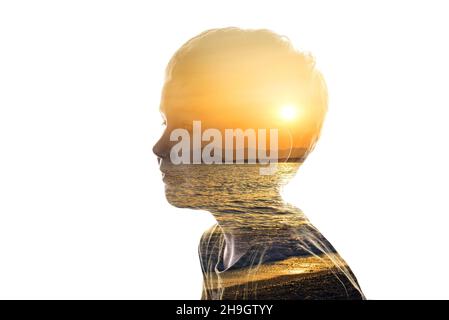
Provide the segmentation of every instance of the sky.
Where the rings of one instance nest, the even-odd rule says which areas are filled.
[[[229,128],[255,129],[270,128],[278,129],[278,149],[301,148],[309,149],[315,142],[319,134],[327,107],[327,92],[323,77],[316,67],[312,55],[298,52],[287,38],[266,30],[245,30],[230,28],[206,32],[186,42],[174,55],[167,67],[166,78],[161,101],[161,110],[167,122],[167,133],[176,128],[191,128],[193,120],[200,120],[203,128],[215,128],[222,130]]]

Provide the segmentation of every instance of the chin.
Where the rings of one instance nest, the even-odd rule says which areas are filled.
[[[183,193],[184,187],[181,185],[179,185],[172,183],[167,182],[165,178],[164,182],[165,186],[165,197],[168,203],[173,206],[179,208],[185,208],[186,206],[186,200],[188,203],[188,195],[186,195],[184,191]]]

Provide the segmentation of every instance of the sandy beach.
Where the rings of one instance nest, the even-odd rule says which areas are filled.
[[[208,283],[209,288],[216,288],[209,291],[212,296],[221,296],[221,299],[299,299],[303,300],[322,299],[362,299],[361,295],[345,274],[343,270],[347,271],[345,263],[335,255],[325,255],[321,256],[295,257],[261,265],[256,269],[245,268],[219,273],[216,278]]]

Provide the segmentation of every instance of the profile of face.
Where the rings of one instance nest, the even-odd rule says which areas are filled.
[[[266,151],[273,151],[269,142],[276,142],[277,163],[291,163],[289,170],[279,170],[269,179],[274,190],[291,178],[298,166],[312,149],[318,138],[327,107],[327,93],[324,81],[320,73],[315,69],[313,57],[295,50],[285,37],[281,37],[267,30],[242,30],[235,28],[208,31],[190,40],[177,51],[168,65],[160,108],[166,127],[163,135],[154,147],[154,152],[158,156],[164,176],[168,201],[175,206],[184,207],[191,207],[191,202],[183,203],[181,194],[187,196],[202,190],[205,184],[214,183],[214,175],[221,175],[231,169],[205,167],[200,170],[193,170],[191,166],[172,166],[171,149],[180,141],[169,138],[175,129],[183,128],[188,131],[191,143],[188,163],[193,164],[193,149],[203,148],[212,138],[203,136],[199,145],[194,146],[193,131],[194,120],[200,123],[200,136],[209,129],[218,130],[221,134],[220,148],[222,151],[215,163],[220,163],[226,152],[226,129],[252,130],[258,143],[261,138],[265,138]],[[240,148],[244,149],[243,160],[247,162],[255,148],[249,145],[249,137],[246,136],[248,143]],[[228,187],[242,180],[228,173],[229,181],[223,181]],[[277,129],[277,141],[271,141],[269,129]],[[228,149],[233,149],[235,163],[238,146],[234,136],[233,145]],[[230,190],[222,189],[221,196],[226,197]],[[266,129],[266,134],[258,135],[259,129]],[[206,204],[202,200],[197,205],[204,208]],[[251,171],[249,166],[241,170]]]
[[[327,109],[327,92],[324,80],[310,55],[297,51],[287,39],[267,30],[244,30],[236,28],[208,30],[188,41],[174,54],[167,67],[160,108],[166,130],[153,148],[160,164],[168,202],[177,207],[207,210],[214,215],[218,225],[205,233],[200,244],[200,256],[204,277],[203,299],[280,298],[346,298],[355,299],[364,298],[355,278],[344,261],[322,235],[308,221],[300,210],[282,200],[280,190],[293,176],[317,142]],[[298,291],[282,285],[274,280],[289,274],[298,285]],[[249,273],[253,280],[247,282]]]

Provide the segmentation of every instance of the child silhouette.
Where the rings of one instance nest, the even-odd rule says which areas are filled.
[[[287,39],[267,30],[242,30],[234,27],[207,31],[190,40],[177,51],[168,65],[160,109],[167,128],[153,149],[158,158],[165,183],[167,200],[176,207],[208,210],[218,223],[204,234],[198,247],[204,278],[202,299],[363,299],[364,295],[349,267],[332,246],[298,209],[282,200],[280,190],[294,175],[317,141],[327,109],[327,91],[322,75],[317,71],[312,57],[295,50]],[[264,154],[276,155],[276,163],[259,161]],[[194,138],[199,122],[203,131],[199,140]],[[275,130],[276,135],[261,137],[269,129]],[[262,174],[267,165],[272,166],[272,170]]]

